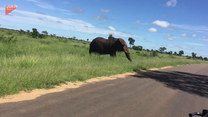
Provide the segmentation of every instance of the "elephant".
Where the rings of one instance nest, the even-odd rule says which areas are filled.
[[[119,51],[123,51],[125,54],[128,60],[131,62],[132,60],[130,56],[130,52],[129,51],[126,43],[123,39],[119,38],[110,37],[107,39],[100,37],[95,38],[90,44],[89,53],[89,54],[93,53],[104,54],[110,54],[110,56],[114,57],[116,56],[116,52]]]

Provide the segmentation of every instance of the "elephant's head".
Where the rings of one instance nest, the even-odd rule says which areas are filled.
[[[119,38],[118,38],[115,44],[116,46],[117,51],[124,51],[126,56],[130,62],[131,60],[132,62],[130,55],[130,51],[129,53],[128,47],[126,43],[123,39]]]

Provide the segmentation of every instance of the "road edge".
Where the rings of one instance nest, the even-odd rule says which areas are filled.
[[[11,95],[8,95],[0,98],[0,104],[13,102],[17,102],[31,100],[35,99],[39,97],[47,94],[61,92],[68,89],[78,88],[82,86],[90,83],[94,83],[109,80],[113,80],[123,78],[130,75],[135,75],[139,73],[137,72],[128,72],[124,73],[110,76],[103,76],[101,77],[91,78],[85,81],[69,82],[64,83],[54,87],[55,88],[47,89],[35,89],[31,91],[28,92],[24,91],[20,91],[19,93]],[[142,70],[138,72],[143,72],[150,71],[166,69],[174,67],[177,67],[175,66],[164,66],[166,67],[156,68],[151,68],[146,70]]]

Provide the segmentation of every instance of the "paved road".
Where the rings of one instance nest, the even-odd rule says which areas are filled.
[[[200,111],[204,108],[208,108],[208,64],[206,65],[192,65],[176,67],[158,71],[151,71],[140,74],[133,76],[129,76],[123,79],[118,79],[109,81],[105,81],[94,83],[89,84],[76,89],[70,89],[63,92],[48,94],[40,97],[34,100],[12,103],[0,104],[0,117],[187,117],[188,113],[194,111]]]

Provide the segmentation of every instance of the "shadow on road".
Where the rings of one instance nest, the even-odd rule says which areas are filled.
[[[169,72],[159,71],[148,71],[150,72],[139,73],[139,75],[135,75],[134,77],[141,78],[150,78],[163,83],[168,87],[181,90],[186,92],[199,95],[199,96],[208,97],[208,76],[202,75],[198,75],[189,73],[174,71]]]

